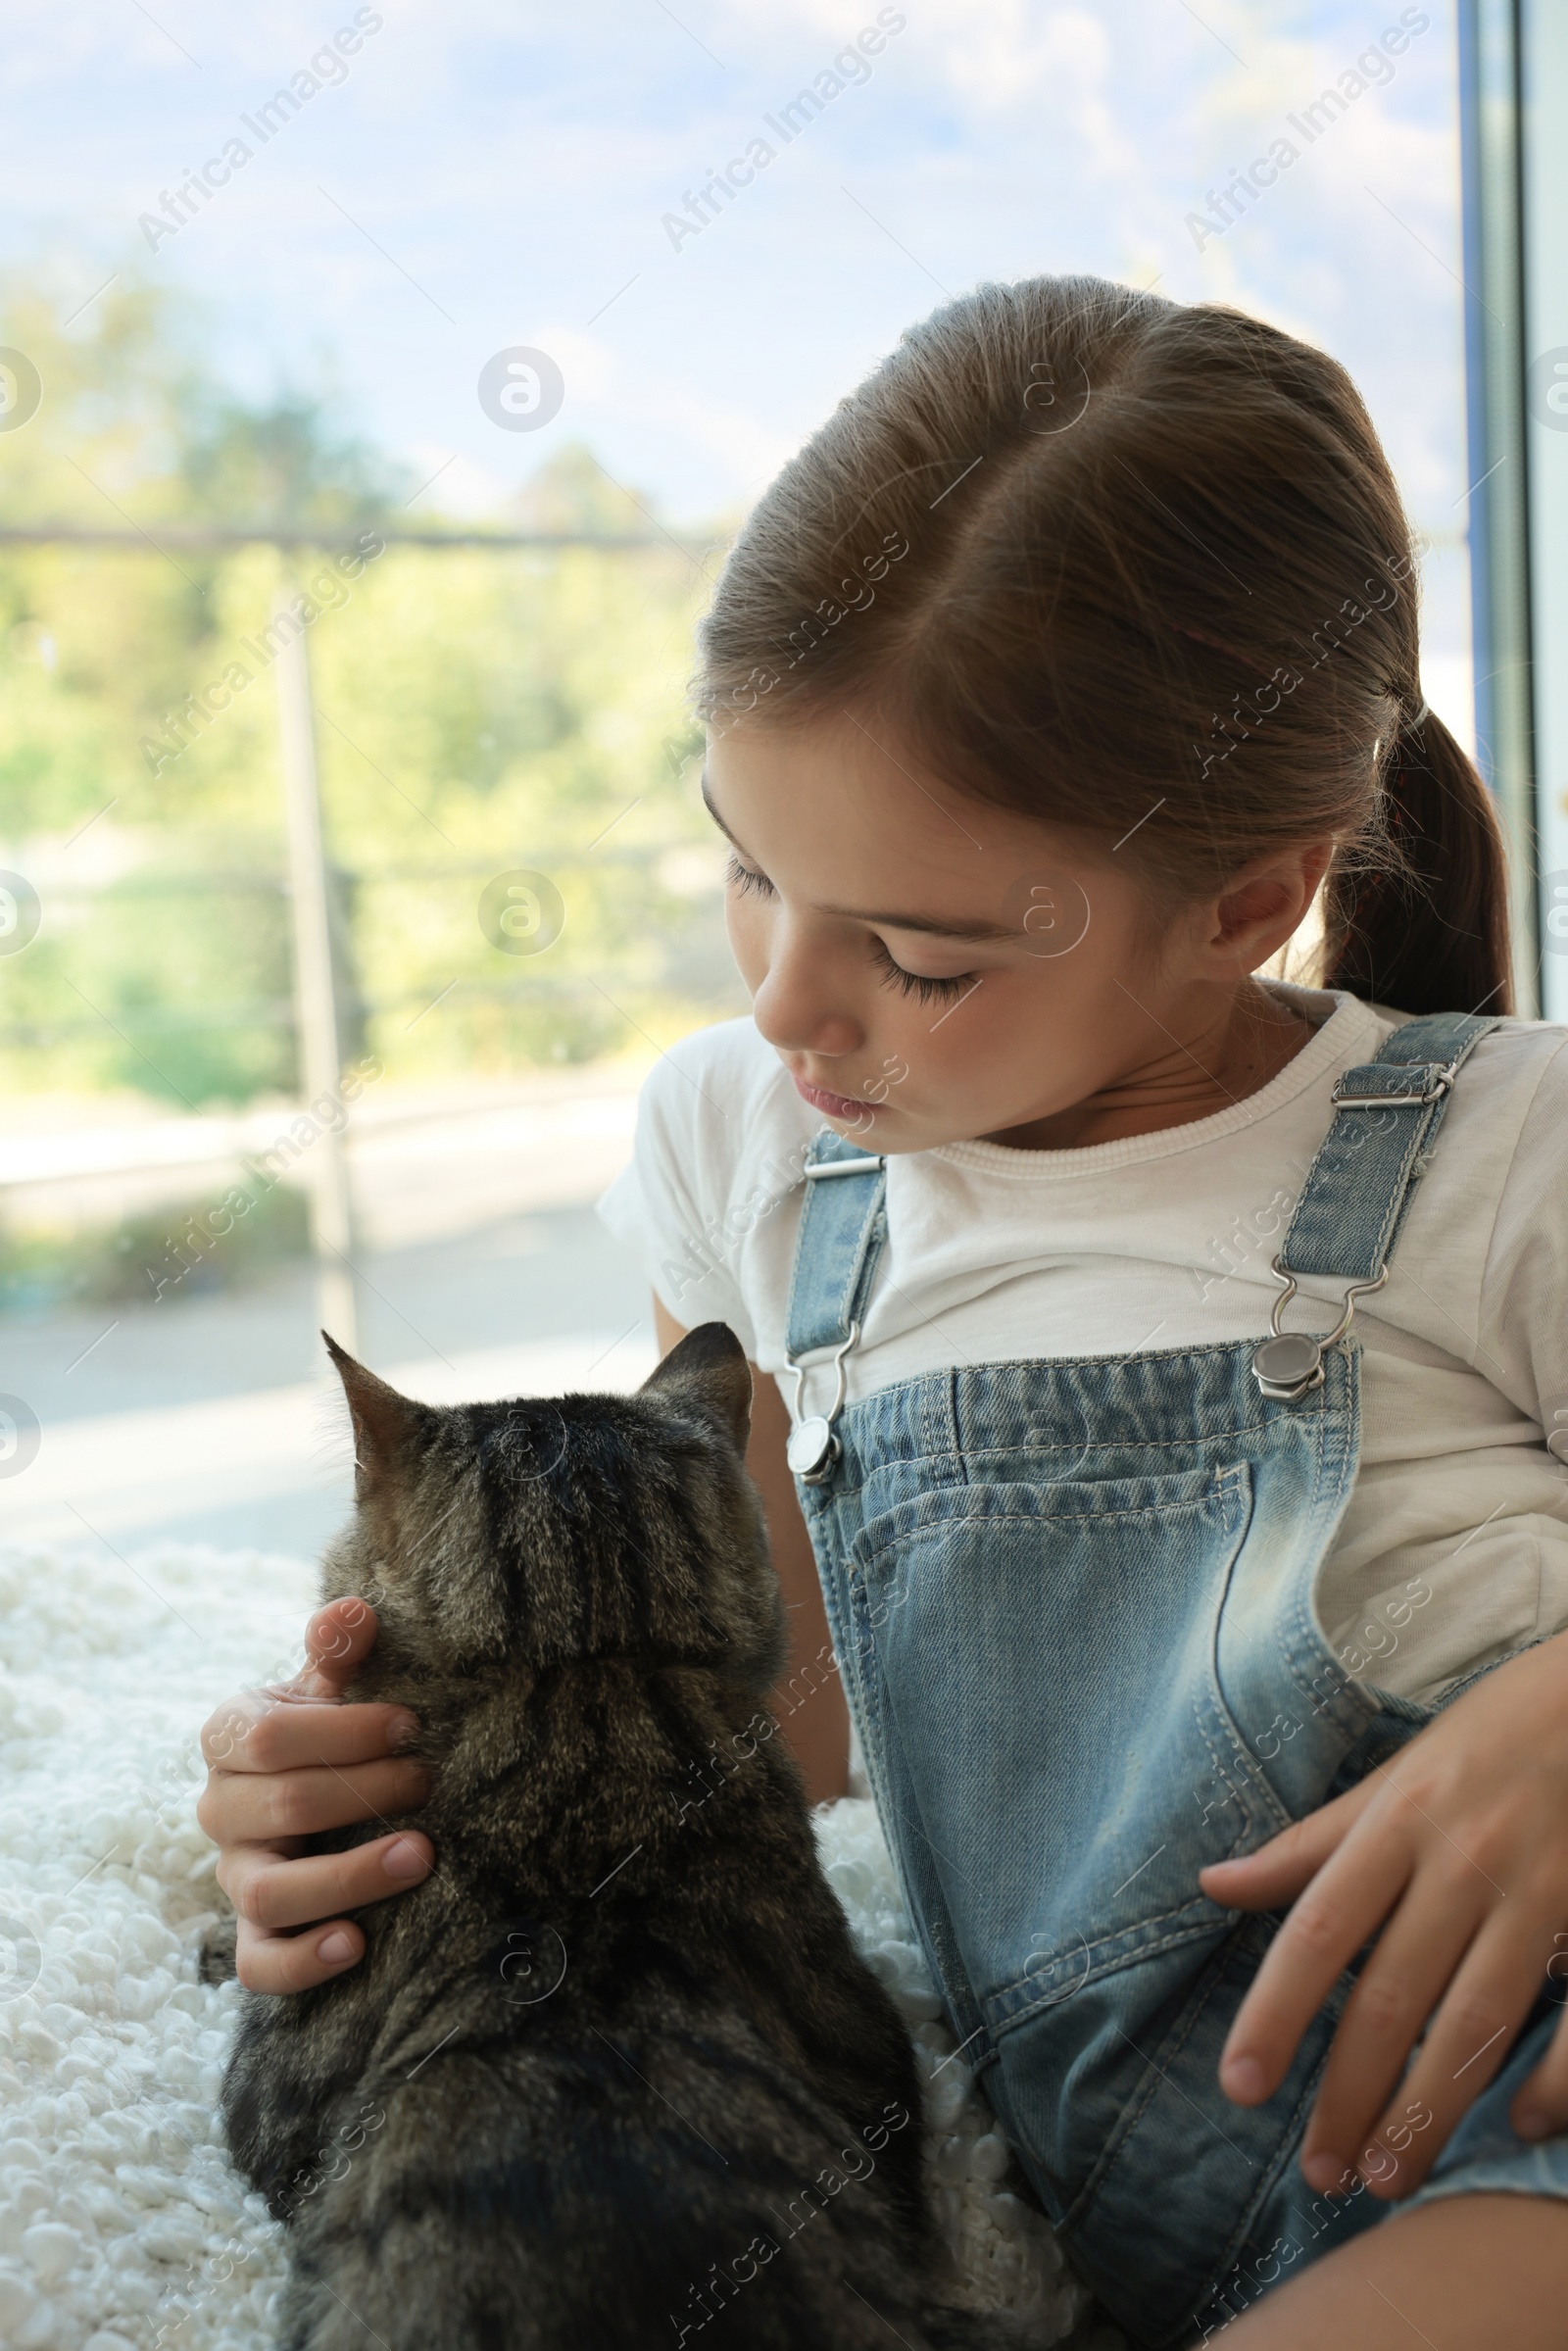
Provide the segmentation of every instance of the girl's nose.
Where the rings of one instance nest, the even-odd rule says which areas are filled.
[[[832,1056],[851,1053],[864,1046],[865,1030],[856,1015],[836,1004],[819,966],[813,973],[807,958],[799,953],[774,957],[753,1000],[753,1015],[759,1031],[775,1049]]]

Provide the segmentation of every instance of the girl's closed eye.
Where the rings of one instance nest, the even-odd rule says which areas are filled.
[[[968,972],[943,977],[914,973],[897,961],[883,940],[873,936],[869,944],[872,957],[887,984],[898,987],[905,995],[917,997],[921,1003],[946,1000],[959,994],[973,983],[976,974]],[[770,898],[776,895],[773,885],[763,873],[745,864],[733,849],[728,853],[725,881],[739,892]]]
[[[974,983],[976,975],[970,972],[941,977],[914,973],[899,963],[881,939],[875,937],[871,943],[873,958],[887,984],[897,986],[905,995],[917,997],[922,1004],[957,996]]]
[[[726,885],[733,887],[743,894],[753,893],[765,897],[775,896],[772,885],[765,875],[746,865],[732,849],[728,854],[725,870]]]

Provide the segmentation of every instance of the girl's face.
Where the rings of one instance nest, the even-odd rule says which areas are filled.
[[[1306,1026],[1247,980],[1302,919],[1331,846],[1256,860],[1215,901],[1163,919],[1113,845],[966,800],[922,771],[878,722],[847,718],[788,731],[736,726],[710,737],[704,782],[707,805],[731,843],[726,914],[733,954],[754,999],[754,1018],[799,1090],[834,1128],[875,1151],[912,1151],[970,1137],[1041,1149],[1105,1141],[1207,1115],[1273,1074],[1302,1042]]]

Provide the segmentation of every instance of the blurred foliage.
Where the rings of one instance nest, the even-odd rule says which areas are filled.
[[[638,550],[388,548],[348,577],[336,560],[390,518],[407,527],[411,484],[319,400],[289,393],[252,410],[215,384],[201,358],[201,317],[164,293],[120,279],[69,329],[39,290],[19,288],[0,315],[0,340],[29,355],[45,386],[38,415],[0,439],[0,523],[136,528],[145,547],[0,546],[0,866],[24,872],[43,901],[39,936],[0,963],[0,1083],[16,1090],[133,1085],[180,1108],[294,1084],[285,861],[269,627],[276,595],[304,593],[328,855],[341,879],[346,1013],[398,1077],[596,1056],[670,1038],[742,1004],[721,932],[718,851],[687,765],[702,744],[683,708],[693,630],[709,575],[578,448],[559,453],[504,518],[508,527],[655,535]],[[546,872],[566,908],[562,937],[537,956],[502,955],[480,932],[476,906],[487,878],[512,868]],[[176,527],[203,522],[310,532],[315,546],[189,550]]]
[[[0,1313],[40,1313],[65,1304],[147,1305],[208,1295],[255,1281],[308,1251],[309,1211],[305,1192],[280,1183],[258,1199],[253,1209],[205,1253],[189,1251],[188,1271],[176,1270],[188,1260],[176,1253],[184,1225],[212,1208],[211,1197],[139,1212],[115,1222],[57,1228],[0,1221]]]

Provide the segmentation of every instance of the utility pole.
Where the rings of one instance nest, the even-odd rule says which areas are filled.
[[[294,981],[300,1074],[306,1107],[324,1099],[340,1103],[339,1031],[333,970],[329,906],[305,624],[292,608],[294,592],[285,586],[273,598],[273,630],[283,641],[274,662],[288,851]],[[305,1161],[321,1324],[347,1351],[358,1352],[351,1200],[341,1128],[318,1119],[321,1131],[308,1149]]]

